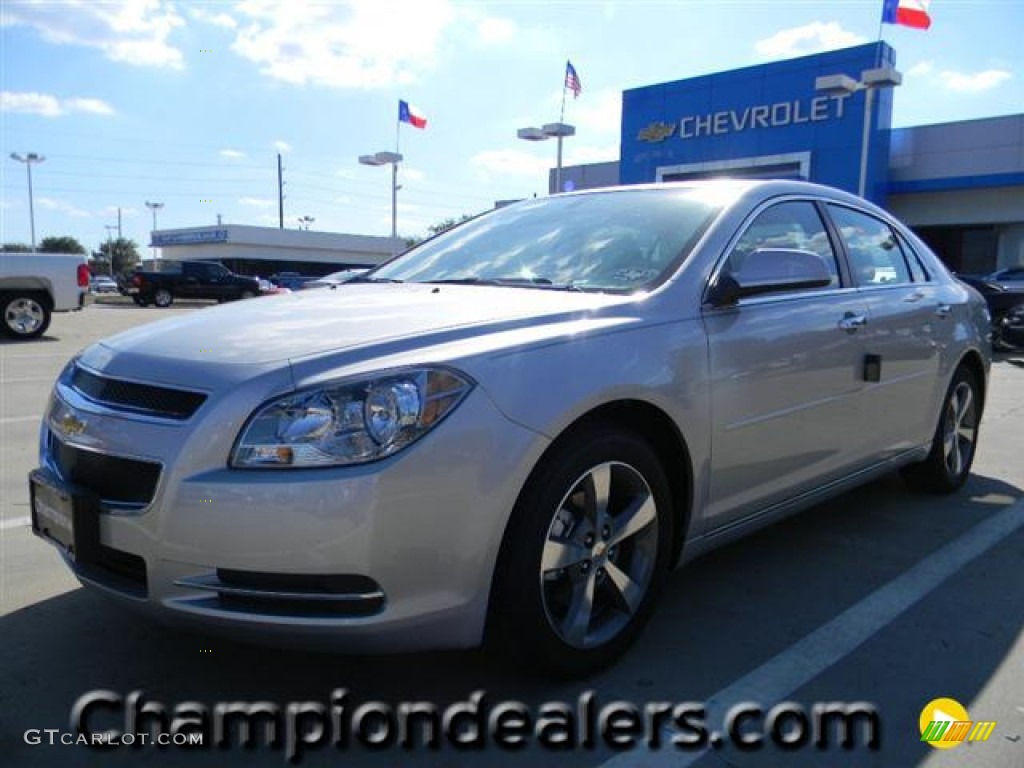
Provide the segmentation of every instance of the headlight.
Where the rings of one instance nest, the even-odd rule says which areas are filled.
[[[231,466],[249,468],[302,468],[361,464],[392,455],[416,440],[442,421],[466,396],[474,384],[464,376],[445,368],[422,368],[330,384],[277,399],[261,407],[253,416],[240,436],[232,453]]]

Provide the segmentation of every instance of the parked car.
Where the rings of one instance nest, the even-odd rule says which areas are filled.
[[[1002,351],[1017,350],[1024,350],[1024,304],[1020,304],[1001,316],[994,324],[994,346]]]
[[[284,272],[272,275],[269,279],[274,286],[292,291],[302,290],[309,282],[318,279],[312,276],[304,275],[294,272]]]
[[[1009,289],[1016,290],[1024,290],[1024,266],[1019,266],[996,271],[987,277],[990,281],[1001,285]]]
[[[310,289],[337,286],[348,282],[367,273],[370,268],[351,268],[334,272],[308,282],[304,284],[303,289]]]
[[[34,530],[54,543],[83,584],[168,619],[238,636],[356,651],[469,647],[487,640],[522,658],[530,671],[586,676],[619,657],[639,635],[671,568],[747,532],[898,468],[913,487],[949,494],[962,487],[971,469],[988,383],[988,313],[979,294],[954,279],[924,243],[881,209],[844,192],[801,182],[721,180],[601,190],[527,200],[471,220],[408,251],[338,291],[311,291],[203,311],[113,337],[85,349],[59,376],[41,431],[41,467],[31,477]],[[891,275],[882,284],[860,276],[881,263]]]
[[[995,349],[1001,350],[1017,346],[1018,342],[1012,341],[1013,332],[1011,322],[1003,322],[1009,312],[1018,308],[1024,308],[1024,287],[1017,289],[1010,288],[983,277],[963,275],[957,275],[958,279],[969,285],[980,293],[987,303],[992,319],[992,344]],[[1003,332],[1010,328],[1009,337]]]
[[[91,278],[89,286],[89,292],[93,294],[98,294],[119,293],[119,288],[117,282],[111,277],[104,275],[101,275]]]
[[[259,295],[259,285],[257,279],[232,273],[222,265],[213,262],[199,261],[167,262],[159,272],[136,271],[132,276],[129,291],[137,305],[144,306],[153,304],[159,307],[169,307],[176,298],[205,299],[214,299],[220,302],[249,298]]]
[[[40,337],[49,327],[53,312],[77,311],[83,307],[90,275],[84,256],[76,254],[34,253],[14,253],[0,252],[0,333],[11,338],[26,340]]]

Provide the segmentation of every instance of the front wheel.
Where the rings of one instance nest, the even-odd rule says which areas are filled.
[[[934,493],[948,494],[957,491],[966,481],[974,459],[982,406],[980,388],[975,376],[968,368],[961,366],[955,373],[944,401],[929,455],[924,461],[904,468],[902,473],[906,481],[914,488]]]
[[[628,649],[649,617],[668,570],[673,523],[670,491],[662,466],[650,446],[640,437],[607,426],[583,432],[557,446],[530,478],[517,503],[502,544],[491,609],[489,639],[527,662],[528,668],[561,677],[577,677],[590,674],[614,662]]]
[[[162,308],[170,307],[173,302],[173,296],[169,289],[161,288],[156,290],[153,296],[153,301],[156,306]]]
[[[0,296],[0,317],[2,321],[0,328],[7,336],[23,340],[33,339],[42,335],[51,323],[51,309],[45,296],[33,293]]]

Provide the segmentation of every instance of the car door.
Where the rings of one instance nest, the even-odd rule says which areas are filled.
[[[865,353],[873,356],[878,366],[878,380],[870,382],[864,393],[864,415],[874,446],[872,451],[881,457],[892,456],[919,445],[929,437],[935,426],[936,386],[940,385],[940,340],[954,323],[950,304],[944,303],[941,286],[929,280],[926,272],[906,243],[887,222],[864,211],[837,204],[828,204],[827,210],[835,225],[848,260],[850,269],[867,309],[868,321],[860,335],[865,345]]]
[[[815,252],[826,262],[834,279],[824,288],[748,297],[729,307],[704,307],[703,319],[707,335],[712,408],[712,442],[707,529],[718,529],[843,474],[864,458],[864,444],[859,413],[859,395],[864,390],[863,370],[864,348],[859,334],[866,314],[863,298],[849,284],[817,203],[810,200],[788,200],[761,208],[739,235],[716,274],[741,272],[747,255],[760,248],[788,248]]]

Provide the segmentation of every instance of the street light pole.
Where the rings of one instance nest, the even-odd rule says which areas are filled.
[[[151,235],[151,240],[155,237],[155,233],[157,229],[157,212],[164,207],[164,203],[160,202],[154,202],[146,201],[144,205],[152,211],[153,223],[153,235]],[[152,249],[152,255],[155,262],[156,259],[156,247],[154,243],[151,247]]]
[[[10,155],[11,158],[26,165],[27,171],[30,215],[30,221],[31,243],[32,252],[36,252],[36,243],[34,223],[34,208],[32,178],[31,168],[33,164],[42,163],[46,158],[36,153],[27,153],[23,156],[12,152]]]
[[[559,122],[547,124],[540,128],[533,127],[533,126],[517,130],[517,137],[524,140],[533,141],[545,141],[551,138],[556,138],[557,144],[555,186],[555,193],[562,192],[562,173],[563,139],[575,135],[575,126]]]
[[[358,162],[364,165],[375,166],[392,165],[391,199],[391,238],[397,242],[397,192],[401,188],[397,180],[398,165],[403,159],[403,155],[396,152],[381,151],[371,155],[363,155],[358,158]]]
[[[862,71],[859,82],[844,74],[830,75],[815,78],[815,90],[836,96],[843,95],[848,96],[859,91],[865,91],[864,119],[862,129],[858,181],[858,195],[862,198],[866,197],[867,174],[872,118],[876,89],[899,86],[902,82],[902,74],[891,67],[881,67]]]

